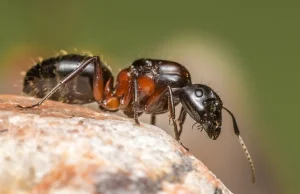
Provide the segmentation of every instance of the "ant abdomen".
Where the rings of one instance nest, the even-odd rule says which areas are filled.
[[[76,54],[69,54],[65,55],[61,55],[56,57],[49,58],[38,63],[28,70],[25,76],[23,86],[23,92],[35,97],[42,98],[65,77],[72,72],[81,64],[88,59],[92,57],[89,56]],[[49,97],[49,99],[63,102],[71,104],[83,104],[93,102],[95,101],[93,93],[93,89],[94,69],[94,64],[90,63],[82,72],[71,81],[63,87],[59,88],[54,94]],[[103,73],[103,80],[105,84],[112,75],[111,71],[103,64],[101,64],[102,69]]]

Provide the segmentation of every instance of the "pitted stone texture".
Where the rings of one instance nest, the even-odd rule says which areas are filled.
[[[123,118],[110,114],[96,112],[80,106],[70,105],[48,101],[39,108],[31,110],[19,110],[14,107],[18,104],[28,105],[37,101],[36,99],[16,96],[1,95],[0,100],[0,193],[22,194],[27,193],[54,193],[65,194],[73,193],[77,194],[94,193],[121,194],[174,193],[178,194],[193,193],[210,194],[231,193],[201,162],[183,148],[171,137],[162,130],[149,124],[142,123],[137,127],[131,119]]]

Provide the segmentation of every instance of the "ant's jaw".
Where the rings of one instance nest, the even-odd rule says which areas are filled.
[[[197,120],[195,121],[200,124],[200,128],[205,130],[210,138],[214,140],[216,140],[220,134],[221,133],[222,117],[222,103],[219,99],[209,98],[211,99],[204,100],[203,103],[203,108],[202,110],[198,112]]]
[[[220,114],[212,113],[208,117],[207,114],[202,115],[200,121],[196,121],[200,124],[202,130],[203,128],[207,133],[210,139],[211,138],[212,140],[216,140],[219,136],[221,132],[221,125],[222,121],[221,116]],[[215,115],[219,115],[218,117]]]
[[[203,127],[204,129],[207,133],[210,139],[211,138],[212,140],[216,140],[219,136],[221,132],[221,127],[217,125],[213,124],[210,122],[205,122],[207,123],[203,124]]]

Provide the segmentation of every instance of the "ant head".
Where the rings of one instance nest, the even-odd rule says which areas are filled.
[[[183,106],[188,113],[199,125],[199,129],[204,129],[207,133],[210,138],[214,140],[217,139],[220,134],[221,130],[222,118],[222,108],[229,113],[232,119],[234,131],[238,137],[241,145],[250,164],[252,171],[252,182],[255,183],[255,175],[253,162],[248,151],[244,142],[240,134],[236,120],[234,116],[231,111],[224,107],[220,98],[210,87],[204,85],[198,84],[193,84],[185,87],[181,89],[180,96],[181,102]]]
[[[183,106],[190,116],[199,124],[199,128],[205,130],[210,138],[214,140],[217,139],[221,132],[222,118],[222,111],[223,105],[221,100],[219,96],[209,87],[205,85],[197,84],[193,84],[182,88],[181,93],[181,102]]]

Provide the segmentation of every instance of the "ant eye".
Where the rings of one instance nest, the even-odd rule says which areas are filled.
[[[200,89],[196,89],[195,91],[195,95],[198,97],[202,97],[203,95],[203,91]]]

